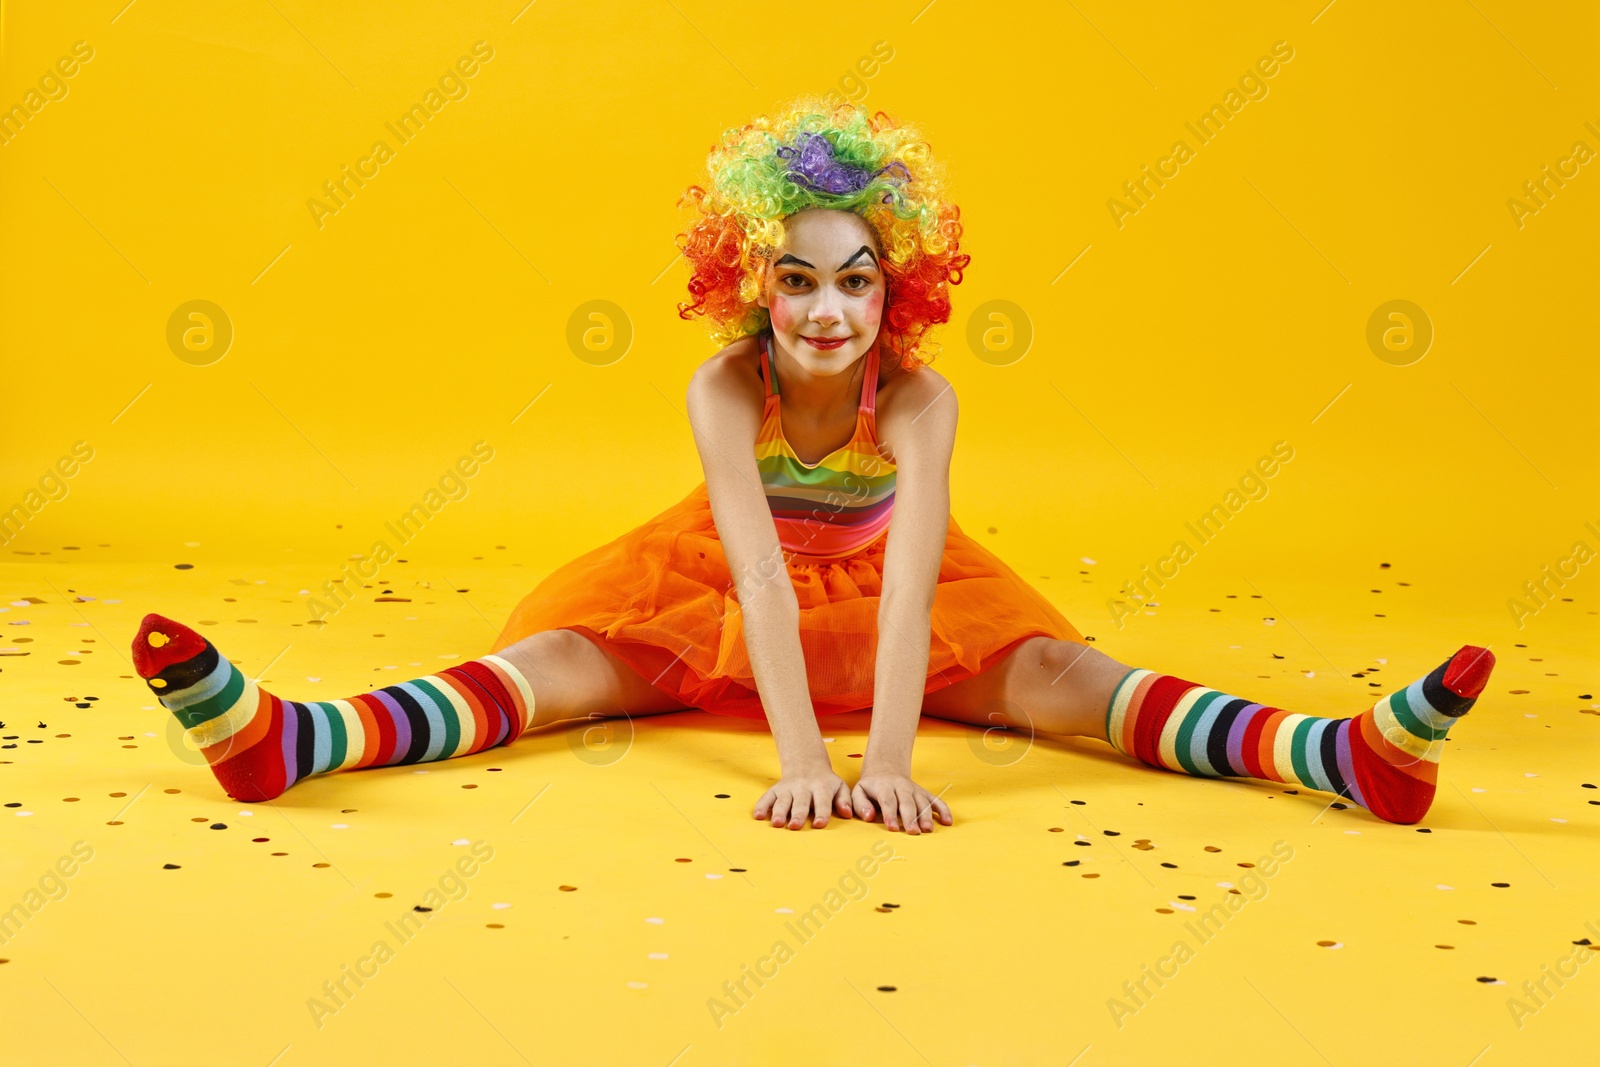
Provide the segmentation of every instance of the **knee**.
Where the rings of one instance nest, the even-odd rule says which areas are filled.
[[[1094,662],[1094,657],[1102,655],[1090,646],[1069,641],[1041,637],[1033,639],[1025,646],[1032,674],[1041,678],[1046,683],[1062,684],[1068,682],[1073,674]]]
[[[520,669],[534,690],[537,704],[536,718],[542,719],[569,700],[577,679],[582,677],[588,664],[585,658],[595,656],[596,649],[589,640],[573,630],[557,629],[535,633],[514,644],[498,654],[508,659]]]
[[[592,648],[591,643],[579,633],[565,629],[556,629],[536,633],[515,643],[499,655],[511,655],[536,662],[541,669],[555,669],[578,662],[586,649]]]
[[[1064,690],[1075,693],[1097,693],[1126,673],[1128,668],[1092,646],[1064,640],[1042,639],[1029,651],[1030,679],[1033,685],[1043,687],[1053,692]]]

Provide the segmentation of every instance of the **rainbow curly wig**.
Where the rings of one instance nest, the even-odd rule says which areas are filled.
[[[950,285],[959,284],[971,257],[959,252],[959,208],[949,200],[945,172],[917,128],[851,103],[832,105],[815,95],[803,95],[769,115],[727,130],[707,158],[710,192],[695,184],[680,198],[679,208],[689,205],[696,214],[686,233],[677,234],[677,245],[692,267],[688,288],[693,300],[678,305],[680,318],[707,317],[716,343],[725,345],[766,328],[770,312],[756,303],[784,238],[783,218],[813,207],[851,211],[862,217],[876,233],[887,283],[886,312],[878,341],[883,362],[915,371],[927,330],[951,318]]]

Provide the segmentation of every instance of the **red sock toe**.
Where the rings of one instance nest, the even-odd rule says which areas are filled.
[[[169,666],[189,660],[203,652],[207,641],[188,626],[151,612],[144,617],[132,645],[132,656],[137,673],[147,680]]]
[[[1446,670],[1443,680],[1444,686],[1459,696],[1466,698],[1476,698],[1482,691],[1495,665],[1495,657],[1488,649],[1475,646],[1463,646],[1452,659]]]

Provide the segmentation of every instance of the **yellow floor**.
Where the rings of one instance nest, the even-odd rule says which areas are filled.
[[[407,564],[322,629],[304,623],[296,567],[225,562],[186,548],[183,571],[85,546],[1,564],[5,720],[3,893],[11,909],[1,982],[11,1063],[298,1064],[443,1061],[478,1064],[1045,1064],[1234,1063],[1258,1053],[1282,1064],[1572,1063],[1600,997],[1600,967],[1584,967],[1562,988],[1545,976],[1600,936],[1595,864],[1595,657],[1576,640],[1591,612],[1579,597],[1542,621],[1540,644],[1496,646],[1501,665],[1473,712],[1452,734],[1436,808],[1419,828],[1385,825],[1358,809],[1326,810],[1328,797],[1154,772],[1087,740],[985,743],[978,731],[927,720],[915,751],[918,778],[952,803],[956,824],[915,839],[856,821],[791,833],[751,820],[749,810],[776,770],[766,727],[693,714],[644,719],[606,739],[576,726],[543,730],[506,749],[452,762],[312,778],[270,805],[229,803],[131,671],[125,646],[146,609],[188,620],[276,693],[299,698],[345,696],[479,654],[530,576],[514,553]],[[1270,625],[1247,591],[1190,580],[1188,603],[1098,638],[1107,652],[1305,711],[1341,714],[1426,672],[1467,638],[1452,618],[1395,611],[1400,594],[1433,595],[1376,567],[1371,584],[1394,596],[1375,634],[1329,634],[1331,618],[1352,619],[1370,591],[1333,592]],[[868,724],[860,714],[827,725],[835,766],[851,781]],[[1095,567],[1084,577],[1040,583],[1079,617],[1107,593]],[[1345,650],[1378,648],[1384,664]],[[1554,995],[1528,998],[1530,979]]]
[[[25,2],[0,3],[0,546],[0,722],[0,870],[0,1065],[718,1065],[1495,1067],[1592,1062],[1600,963],[1600,789],[1600,469],[1593,308],[1600,186],[1594,4],[1256,4],[1217,14],[1197,4],[883,4],[789,33],[750,32],[748,3]],[[971,263],[926,354],[960,396],[950,495],[955,517],[1116,658],[1309,714],[1353,715],[1470,643],[1493,648],[1500,668],[1448,745],[1436,809],[1415,829],[1262,784],[1192,779],[1143,767],[1089,741],[990,742],[969,727],[924,722],[913,773],[952,805],[956,825],[913,839],[861,822],[788,833],[748,817],[778,768],[765,724],[690,714],[645,719],[610,739],[574,724],[459,762],[313,778],[270,805],[231,804],[130,667],[127,645],[148,610],[190,623],[285,698],[340,698],[481,655],[539,576],[678,502],[704,475],[685,413],[686,382],[719,346],[676,309],[689,295],[677,203],[720,135],[794,96],[832,89],[918,126],[949,169]],[[378,546],[405,545],[358,601],[317,627],[307,602]],[[1119,589],[1173,560],[1180,539],[1195,557],[1119,627]],[[868,724],[862,715],[827,724],[837,770],[853,782]],[[424,136],[393,132],[430,99]],[[1227,104],[1221,136],[1192,133]]]

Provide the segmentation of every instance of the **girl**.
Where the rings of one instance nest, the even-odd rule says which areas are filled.
[[[1495,660],[1486,649],[1466,645],[1429,674],[1350,719],[1296,715],[1151,670],[1131,668],[1094,649],[1052,604],[958,526],[949,509],[948,473],[958,416],[952,385],[918,358],[929,329],[950,319],[950,291],[969,263],[942,169],[917,130],[884,114],[803,97],[777,114],[728,131],[709,156],[710,190],[692,186],[684,198],[697,214],[679,246],[693,269],[682,317],[706,316],[723,348],[691,376],[687,412],[706,478],[675,506],[552,573],[517,606],[490,654],[425,677],[337,701],[289,702],[258,688],[193,629],[151,613],[133,641],[136,669],[201,749],[228,795],[243,801],[269,800],[311,773],[452,758],[511,742],[530,729],[574,718],[648,715],[687,709],[768,721],[776,743],[781,776],[755,803],[753,816],[790,829],[856,816],[916,835],[953,822],[948,805],[912,779],[912,747],[919,715],[1099,739],[1143,763],[1193,775],[1269,779],[1342,795],[1390,822],[1416,823],[1430,807],[1445,732],[1476,702]],[[831,767],[817,718],[867,708],[873,713],[859,778],[852,789]]]

